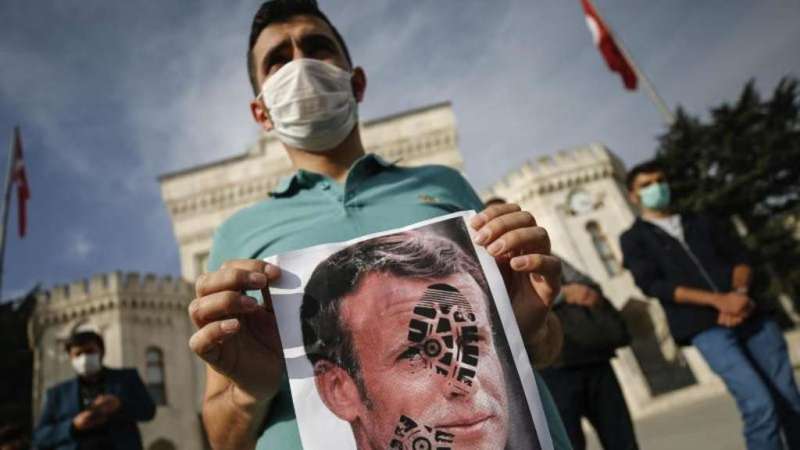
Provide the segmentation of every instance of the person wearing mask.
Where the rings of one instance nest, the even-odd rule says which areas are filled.
[[[33,434],[34,448],[61,450],[141,450],[142,442],[137,423],[150,420],[155,416],[156,407],[140,377],[135,369],[111,369],[103,366],[104,342],[100,335],[91,331],[83,331],[71,335],[64,346],[77,376],[48,389],[45,396],[44,407]]]
[[[267,199],[235,214],[216,230],[207,273],[196,280],[196,299],[189,305],[189,315],[198,329],[189,342],[190,348],[208,364],[202,417],[212,447],[220,449],[300,449],[301,445],[274,316],[266,287],[280,276],[280,268],[262,261],[268,256],[325,243],[345,241],[369,233],[397,228],[459,210],[481,211],[472,220],[476,243],[485,246],[504,272],[519,327],[528,344],[536,333],[544,334],[550,304],[559,291],[560,261],[550,253],[547,231],[537,226],[533,216],[514,205],[497,205],[484,210],[479,198],[459,172],[443,166],[401,167],[365,152],[358,125],[358,105],[365,97],[367,80],[364,68],[354,65],[342,36],[312,0],[275,0],[264,3],[253,18],[246,61],[254,94],[250,107],[254,120],[264,131],[272,132],[283,145],[297,173],[283,180]],[[558,413],[543,383],[539,383],[543,406],[556,449],[570,448]]]
[[[594,428],[604,449],[611,450],[634,450],[638,448],[634,427],[618,381],[610,362],[617,349],[630,344],[630,336],[622,316],[604,296],[600,285],[587,275],[583,274],[562,259],[562,291],[554,303],[553,311],[558,318],[564,331],[564,342],[561,352],[550,366],[542,369],[541,373],[554,397],[574,450],[585,450],[586,443],[580,419],[586,417]]]
[[[620,238],[625,267],[630,270],[639,288],[647,295],[658,298],[664,309],[673,338],[680,345],[694,345],[709,365],[723,380],[736,401],[744,423],[744,436],[749,450],[777,450],[785,448],[781,438],[782,430],[789,449],[800,449],[800,398],[784,338],[777,324],[757,311],[750,290],[752,270],[743,246],[728,226],[706,214],[677,214],[670,209],[670,189],[665,170],[654,160],[636,166],[628,173],[626,182],[630,201],[641,209],[640,215],[633,224]]]

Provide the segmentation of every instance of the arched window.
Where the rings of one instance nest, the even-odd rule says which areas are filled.
[[[146,352],[146,382],[148,390],[153,400],[156,405],[166,405],[167,403],[165,384],[164,359],[162,350],[155,347],[149,347]]]
[[[594,221],[591,221],[586,224],[586,229],[590,236],[594,247],[609,276],[614,276],[620,273],[622,270],[621,266],[614,253],[605,235],[602,231],[598,223]]]

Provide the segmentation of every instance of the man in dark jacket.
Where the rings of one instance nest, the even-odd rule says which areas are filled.
[[[752,272],[742,245],[726,225],[702,214],[674,214],[669,210],[670,192],[664,170],[656,162],[648,162],[632,168],[627,178],[630,201],[641,208],[641,215],[620,238],[625,267],[631,271],[637,284],[645,294],[659,299],[665,311],[672,335],[678,344],[696,346],[713,371],[721,377],[736,400],[744,421],[744,433],[748,449],[783,449],[780,433],[782,429],[790,449],[800,449],[800,396],[794,379],[785,341],[779,328],[775,322],[757,313],[749,291]]]
[[[142,450],[142,442],[136,422],[151,420],[155,414],[155,406],[147,390],[135,369],[112,369],[101,366],[105,346],[99,334],[89,331],[73,334],[66,343],[66,350],[78,376],[48,389],[42,414],[34,432],[34,446],[39,449],[78,450],[97,449]]]
[[[617,379],[609,361],[615,354],[616,349],[630,344],[630,337],[622,317],[603,295],[601,288],[595,281],[562,260],[562,291],[555,301],[553,311],[559,319],[564,332],[563,349],[551,367],[540,371],[554,397],[574,450],[582,450],[587,447],[581,425],[581,418],[586,417],[595,429],[604,448],[611,450],[633,450],[638,448],[635,433],[628,409]]]

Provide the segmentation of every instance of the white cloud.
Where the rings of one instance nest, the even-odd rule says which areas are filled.
[[[77,260],[84,260],[94,251],[95,247],[94,243],[89,240],[87,231],[78,231],[73,233],[68,243],[67,254],[69,258]]]

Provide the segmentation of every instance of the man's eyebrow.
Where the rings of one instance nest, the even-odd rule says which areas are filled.
[[[286,49],[286,47],[291,45],[290,40],[287,38],[282,41],[267,50],[261,62],[261,67],[262,75],[266,75],[271,64],[272,59],[274,59],[275,55],[280,52]]]
[[[300,39],[300,44],[301,48],[305,51],[307,47],[312,46],[318,46],[322,45],[328,47],[334,51],[341,51],[338,46],[335,40],[330,36],[321,32],[313,32],[303,35]]]

